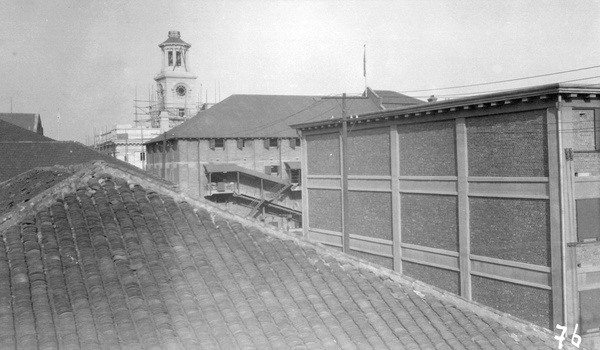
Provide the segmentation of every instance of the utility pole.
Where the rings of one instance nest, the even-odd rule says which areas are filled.
[[[163,137],[163,143],[162,162],[161,177],[164,179],[166,179],[166,166],[167,140],[167,132],[164,132]]]
[[[347,144],[347,126],[346,97],[346,93],[344,93],[342,99],[342,145],[341,149],[342,163],[342,209],[343,213],[342,224],[343,246],[343,253],[349,253],[349,238],[348,225],[349,213],[348,206],[349,208],[348,193],[348,169]]]

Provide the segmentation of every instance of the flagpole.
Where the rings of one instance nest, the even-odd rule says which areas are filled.
[[[367,79],[366,62],[366,44],[364,44],[363,59],[363,74],[364,78],[365,90],[367,89]]]

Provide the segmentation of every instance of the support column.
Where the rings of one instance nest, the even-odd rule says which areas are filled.
[[[309,235],[308,232],[309,224],[309,204],[308,191],[307,186],[308,182],[307,178],[308,172],[307,145],[306,137],[303,132],[300,136],[301,136],[301,163],[302,167],[301,174],[302,205],[302,220],[303,236],[308,239]]]
[[[400,171],[399,156],[400,152],[398,134],[398,125],[392,125],[390,128],[390,140],[391,174],[392,224],[393,262],[393,270],[402,274],[401,247],[401,205],[399,189],[399,181]]]
[[[348,199],[348,167],[347,144],[346,101],[345,103],[346,95],[344,92],[342,102],[342,124],[341,147],[341,161],[342,165],[341,169],[342,177],[342,213],[343,217],[342,222],[342,242],[343,252],[349,254],[350,248],[348,225],[349,212],[348,207],[349,202]]]
[[[457,172],[458,213],[459,255],[460,281],[460,294],[468,300],[472,300],[470,265],[470,218],[468,190],[468,159],[467,136],[466,119],[463,117],[456,119],[456,150]]]

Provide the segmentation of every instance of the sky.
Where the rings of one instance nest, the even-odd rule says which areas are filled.
[[[192,45],[189,54],[190,69],[198,76],[196,90],[202,89],[202,100],[213,103],[234,94],[320,95],[359,94],[368,86],[378,90],[392,90],[423,99],[432,94],[444,99],[469,94],[590,78],[576,81],[581,84],[599,84],[600,76],[600,0],[343,0],[93,0],[1,0],[0,23],[0,112],[40,113],[45,135],[58,140],[72,140],[90,144],[95,130],[121,124],[131,124],[135,118],[135,100],[147,100],[155,84],[153,78],[161,69],[161,52],[158,45],[167,39],[169,30],[180,30],[182,39]],[[443,88],[516,79],[589,67],[593,68],[530,79],[458,89]],[[367,77],[362,76],[365,60]]]

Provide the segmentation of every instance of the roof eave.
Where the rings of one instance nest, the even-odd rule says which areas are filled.
[[[351,120],[369,121],[373,120],[386,119],[400,115],[409,115],[430,114],[434,111],[453,111],[466,106],[477,105],[479,106],[492,105],[501,101],[508,101],[519,100],[526,101],[531,98],[536,97],[567,94],[592,94],[597,95],[600,91],[600,87],[583,86],[574,84],[555,83],[550,84],[495,93],[467,97],[450,100],[427,103],[420,105],[401,107],[396,109],[362,114]],[[331,120],[290,125],[290,127],[297,129],[305,129],[317,127],[331,127],[342,123],[342,118],[329,119]]]

